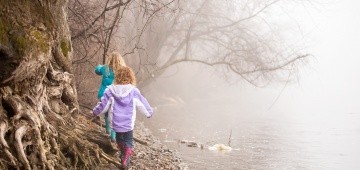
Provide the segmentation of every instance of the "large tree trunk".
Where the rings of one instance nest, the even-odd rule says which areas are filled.
[[[67,0],[0,0],[0,122],[0,169],[14,168],[19,169],[60,169],[89,168],[99,163],[99,153],[90,149],[91,144],[84,145],[85,140],[79,140],[79,133],[74,133],[76,125],[73,120],[73,116],[79,113],[74,79],[71,68],[72,49],[66,14]]]

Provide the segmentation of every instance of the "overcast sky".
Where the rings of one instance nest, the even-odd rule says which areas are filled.
[[[323,110],[350,113],[360,113],[360,74],[360,19],[360,1],[354,0],[342,0],[340,1],[334,1],[320,6],[317,10],[309,11],[306,15],[298,12],[297,17],[302,17],[306,18],[302,24],[306,30],[310,33],[309,36],[312,40],[307,47],[309,52],[314,56],[310,63],[309,67],[300,74],[301,78],[298,85],[294,85],[286,88],[279,101],[285,102],[291,100],[303,103],[298,107],[311,106],[309,109],[319,108]]]

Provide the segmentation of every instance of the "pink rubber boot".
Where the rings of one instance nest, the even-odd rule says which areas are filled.
[[[133,151],[131,147],[126,147],[125,149],[125,153],[123,158],[122,160],[122,164],[123,168],[127,168],[129,164],[131,159],[131,155],[133,154]]]

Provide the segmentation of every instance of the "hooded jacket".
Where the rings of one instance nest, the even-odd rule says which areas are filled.
[[[127,132],[133,130],[136,118],[136,111],[137,109],[141,112],[147,117],[150,118],[152,115],[153,111],[148,102],[141,94],[138,88],[132,85],[129,84],[125,85],[110,85],[105,89],[103,97],[101,97],[101,102],[98,103],[93,110],[93,114],[97,116],[108,112],[108,116],[111,128],[116,132]]]

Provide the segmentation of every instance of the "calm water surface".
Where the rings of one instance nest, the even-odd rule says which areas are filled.
[[[234,109],[228,104],[214,102],[209,102],[163,106],[157,106],[156,115],[151,120],[143,120],[157,136],[172,149],[177,150],[189,169],[317,169],[360,169],[360,113],[315,113],[303,112],[293,113],[287,112],[279,113],[265,112],[254,109],[243,112],[239,109]],[[220,143],[228,145],[230,134],[231,133],[230,145],[234,149],[229,152],[210,151],[207,147]],[[204,145],[204,149],[187,147],[186,144],[180,143],[179,140],[184,140],[193,141]]]

